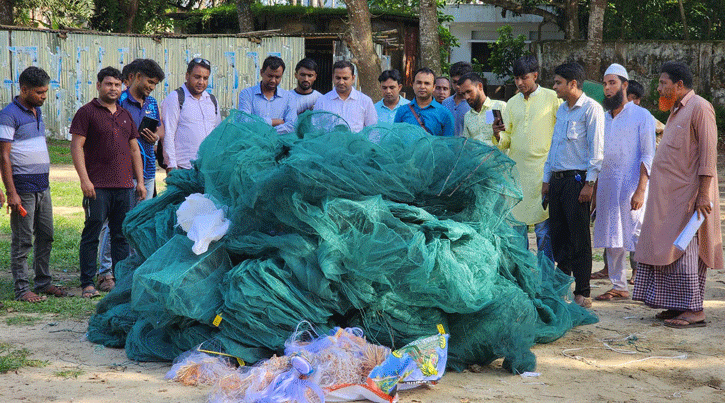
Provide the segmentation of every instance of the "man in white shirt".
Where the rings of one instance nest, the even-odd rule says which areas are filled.
[[[598,296],[597,300],[605,301],[629,298],[629,292],[626,279],[626,253],[634,251],[643,221],[649,175],[655,152],[655,136],[654,121],[648,111],[632,102],[627,102],[626,94],[629,77],[625,68],[618,64],[612,64],[604,74],[604,108],[608,111],[605,116],[604,148],[602,168],[598,178],[592,210],[597,209],[597,218],[594,231],[593,247],[604,247],[608,263],[608,274],[612,284],[612,289]]]
[[[318,91],[312,88],[317,78],[317,73],[318,67],[316,62],[310,58],[304,58],[298,62],[295,68],[295,78],[298,83],[296,87],[288,93],[296,100],[297,114],[300,114],[308,110],[313,110],[314,105],[317,100],[322,94]]]
[[[354,67],[350,61],[343,60],[336,62],[333,66],[333,90],[322,96],[315,103],[314,109],[334,113],[340,116],[346,121],[353,132],[358,132],[367,126],[373,125],[377,123],[377,113],[371,98],[357,90],[353,86],[355,80]]]
[[[188,64],[185,84],[175,91],[171,92],[161,104],[161,119],[165,128],[165,135],[163,139],[164,155],[164,161],[167,166],[167,173],[174,169],[190,169],[192,160],[196,159],[197,154],[200,144],[221,121],[218,104],[215,97],[206,91],[211,70],[210,61],[200,58],[195,58]]]

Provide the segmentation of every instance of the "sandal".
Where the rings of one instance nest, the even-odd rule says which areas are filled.
[[[706,323],[705,320],[693,321],[685,318],[679,317],[675,317],[677,318],[672,318],[665,321],[664,324],[667,327],[680,329],[694,327],[706,327]],[[676,323],[677,321],[682,323]]]
[[[629,291],[624,291],[612,289],[594,298],[599,301],[603,301],[620,300],[629,298]]]
[[[83,289],[82,293],[82,297],[90,299],[98,297],[101,295],[95,288],[95,287],[91,285]]]
[[[654,318],[662,320],[672,319],[677,317],[684,311],[672,310],[666,310],[656,314]]]
[[[105,292],[109,292],[114,289],[115,285],[115,280],[113,276],[111,275],[105,275],[107,276],[100,277],[97,279],[98,287],[99,290]]]
[[[16,299],[19,301],[31,303],[36,303],[44,301],[48,298],[44,296],[40,296],[36,294],[31,291],[27,291],[24,293],[19,297]]]
[[[608,270],[603,269],[601,270],[591,274],[590,279],[608,279],[609,277]]]
[[[54,285],[50,285],[44,289],[39,292],[43,294],[51,295],[58,298],[63,297],[71,297],[74,295],[72,294],[67,292],[64,288],[58,287]]]

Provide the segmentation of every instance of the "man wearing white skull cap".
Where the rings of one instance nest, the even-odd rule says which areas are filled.
[[[649,173],[655,152],[655,136],[654,123],[647,110],[627,101],[626,92],[629,78],[626,69],[618,64],[613,64],[606,70],[603,80],[605,98],[603,102],[605,110],[604,148],[602,168],[598,177],[592,209],[597,211],[593,243],[595,247],[604,247],[609,268],[609,275],[612,285],[612,289],[598,296],[596,300],[605,301],[629,298],[629,291],[626,279],[626,256],[628,251],[634,252],[644,214],[644,205],[646,201]]]

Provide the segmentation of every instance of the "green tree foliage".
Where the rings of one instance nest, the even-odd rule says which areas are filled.
[[[129,12],[129,7],[131,0],[126,1],[122,0],[113,1],[105,0],[94,0],[96,5],[96,10],[95,14],[91,20],[92,28],[100,31],[117,32],[128,32],[127,27],[131,19],[131,28],[130,32],[135,33],[149,34],[157,32],[166,31],[172,28],[172,20],[167,16],[167,12],[177,10],[170,3],[164,0],[137,0],[138,4],[137,12],[133,13]]]
[[[513,38],[512,29],[511,25],[506,25],[497,29],[499,36],[496,42],[492,45],[491,54],[486,64],[499,78],[507,78],[507,82],[511,82],[513,75],[512,66],[517,59],[529,53],[527,49],[526,38],[523,34]],[[485,70],[485,66],[474,59],[474,70],[480,72]]]
[[[31,26],[51,29],[70,28],[80,28],[86,26],[88,22],[94,14],[94,5],[93,0],[21,0],[15,3],[16,14],[15,15],[15,23],[22,26]]]
[[[605,14],[604,31],[604,40],[684,40],[684,25],[680,14],[678,0],[609,0]],[[578,37],[583,39],[587,36],[588,11],[591,0],[580,0],[572,2],[578,6],[578,15],[566,16],[567,5],[572,0],[476,0],[488,4],[498,6],[516,15],[527,14],[537,15],[556,23],[565,31],[568,27],[567,22],[572,19],[578,21],[579,30]],[[725,0],[684,0],[683,4],[690,40],[725,40]],[[474,0],[454,0],[461,3],[472,3]]]
[[[678,0],[614,0],[609,1],[605,17],[604,34],[605,40],[679,40],[684,39],[684,25],[680,16]],[[725,0],[687,0],[683,2],[690,39],[697,40],[725,40]]]

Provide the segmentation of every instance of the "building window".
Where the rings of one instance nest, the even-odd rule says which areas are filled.
[[[471,63],[475,63],[480,64],[482,68],[481,71],[486,72],[492,72],[492,67],[489,63],[493,42],[471,42]]]

